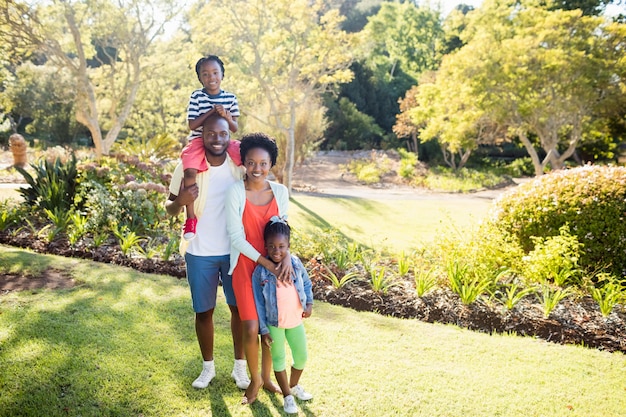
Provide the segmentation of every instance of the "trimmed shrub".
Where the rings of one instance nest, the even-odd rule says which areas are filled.
[[[590,274],[594,274],[600,271],[611,273],[622,277],[626,276],[626,167],[585,166],[573,169],[556,171],[537,178],[501,196],[496,203],[494,214],[491,220],[492,224],[503,232],[515,236],[527,254],[535,248],[536,237],[547,238],[553,236],[559,236],[561,227],[569,225],[569,233],[576,238],[582,245],[578,267]]]

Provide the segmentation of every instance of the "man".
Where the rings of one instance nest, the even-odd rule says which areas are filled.
[[[178,215],[187,204],[193,203],[198,220],[196,238],[190,241],[181,240],[181,254],[185,257],[187,274],[195,317],[195,328],[203,360],[203,371],[191,385],[196,388],[206,388],[216,374],[213,355],[214,347],[214,333],[213,314],[216,303],[218,282],[221,276],[224,293],[231,312],[231,325],[235,362],[231,375],[240,389],[246,389],[250,382],[246,370],[241,325],[232,286],[232,278],[228,273],[229,267],[230,241],[226,228],[225,200],[227,188],[242,178],[243,172],[231,159],[226,151],[230,142],[230,135],[228,121],[216,113],[205,120],[203,124],[203,139],[208,170],[198,174],[197,183],[187,188],[182,187],[183,173],[182,163],[178,164],[173,174],[170,186],[170,194],[165,204],[167,212],[173,216]]]

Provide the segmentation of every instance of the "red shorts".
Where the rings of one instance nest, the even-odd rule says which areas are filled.
[[[182,149],[181,158],[183,165],[183,169],[195,169],[201,172],[208,170],[208,167],[205,154],[204,142],[201,137],[196,137],[189,140],[189,143]],[[227,153],[236,165],[241,166],[242,164],[240,153],[240,141],[236,140],[231,140],[227,149]]]

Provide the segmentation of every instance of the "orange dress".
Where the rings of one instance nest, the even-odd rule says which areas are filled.
[[[233,271],[232,278],[233,288],[239,313],[241,320],[253,320],[258,321],[258,317],[254,300],[251,278],[254,270],[257,265],[256,260],[252,260],[242,254],[238,258],[236,267]],[[278,207],[275,197],[268,204],[261,206],[257,206],[252,204],[246,199],[245,205],[242,217],[242,221],[247,241],[265,257],[267,254],[264,241],[263,234],[265,226],[272,216],[277,216],[279,213]]]

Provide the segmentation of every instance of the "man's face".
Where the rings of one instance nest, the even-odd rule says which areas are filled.
[[[224,119],[218,118],[220,119],[210,119],[203,127],[203,141],[205,149],[213,156],[222,156],[226,151],[229,144],[230,136],[228,122]]]

